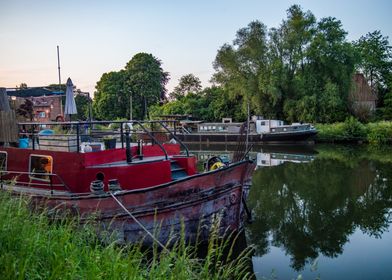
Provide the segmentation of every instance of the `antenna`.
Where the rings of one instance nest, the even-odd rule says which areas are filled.
[[[61,89],[61,82],[60,67],[60,61],[59,50],[59,46],[57,46],[57,50],[58,66],[58,71],[59,85],[59,89]]]

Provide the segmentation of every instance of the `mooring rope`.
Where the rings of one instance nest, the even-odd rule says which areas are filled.
[[[112,197],[123,210],[139,225],[154,241],[165,250],[168,252],[170,252],[152,233],[146,228],[143,225],[132,213],[128,211],[128,210],[116,197],[112,192],[109,192],[109,193]]]

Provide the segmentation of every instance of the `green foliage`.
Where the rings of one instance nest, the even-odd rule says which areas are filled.
[[[196,94],[190,93],[175,100],[161,105],[156,105],[149,108],[151,116],[156,117],[163,115],[177,114],[186,115],[191,115],[196,119],[211,121],[219,121],[224,117],[232,116],[236,119],[242,119],[246,117],[246,115],[242,115],[242,106],[241,102],[232,101],[226,92],[222,88],[214,87],[207,88]]]
[[[144,53],[138,53],[126,64],[125,70],[127,75],[126,84],[132,95],[134,107],[136,112],[133,114],[135,119],[145,119],[147,116],[147,109],[150,104],[156,104],[165,99],[166,90],[165,87],[169,79],[169,74],[161,69],[161,61],[154,57],[153,55]]]
[[[343,122],[331,124],[315,124],[318,131],[316,140],[320,142],[348,141],[353,141],[359,140],[368,142],[372,144],[383,144],[392,142],[392,122],[383,121],[365,124],[361,123],[353,117],[349,117]]]
[[[125,117],[129,109],[129,93],[125,91],[125,86],[126,74],[124,70],[118,72],[114,72],[104,73],[101,78],[97,83],[96,90],[93,103],[94,115],[96,119],[108,120],[112,120],[121,117]]]
[[[192,74],[189,74],[182,76],[179,81],[179,83],[174,89],[170,96],[173,99],[177,99],[184,96],[189,93],[198,93],[200,92],[202,88],[200,79]]]
[[[384,102],[384,108],[381,109],[382,117],[387,120],[392,120],[392,91],[391,91],[385,95]]]
[[[381,144],[388,143],[392,142],[392,122],[381,121],[381,122],[367,124],[368,130],[368,134],[367,138],[370,144]]]
[[[221,239],[216,234],[212,233],[205,259],[199,259],[196,248],[187,244],[183,238],[168,251],[159,252],[155,247],[148,251],[143,250],[138,244],[118,246],[115,240],[115,235],[108,235],[105,242],[98,236],[92,222],[81,227],[76,220],[66,220],[61,218],[54,222],[47,218],[48,213],[35,214],[30,212],[28,200],[24,197],[12,198],[8,193],[0,192],[0,270],[2,279],[167,279],[250,279],[251,275],[246,271],[251,251],[247,250],[235,258],[232,245]]]
[[[78,93],[75,97],[75,101],[77,108],[77,119],[82,120],[87,120],[89,119],[89,115],[90,105],[92,101],[87,95],[79,94]]]
[[[341,22],[333,18],[324,18],[317,22],[311,11],[304,12],[299,5],[292,5],[287,12],[287,17],[278,28],[272,28],[268,33],[266,26],[258,21],[252,22],[245,28],[239,30],[232,45],[226,44],[219,50],[214,63],[215,71],[214,80],[225,88],[231,97],[242,97],[242,111],[246,113],[246,101],[251,101],[251,113],[263,116],[267,118],[281,118],[291,121],[324,122],[343,121],[347,115],[347,96],[351,83],[351,78],[354,70],[355,54],[351,44],[346,41],[347,32],[343,30]]]
[[[326,142],[332,142],[346,139],[344,138],[344,134],[345,135],[343,123],[335,123],[331,124],[316,124],[315,126],[318,132],[316,139],[317,141]]]
[[[357,66],[357,70],[363,72],[365,76],[370,83],[370,85],[375,92],[380,88],[385,87],[390,77],[392,69],[392,47],[389,46],[388,37],[384,37],[379,30],[367,33],[366,35],[361,37],[358,41],[355,42],[355,47],[359,54],[360,60]]]
[[[128,118],[130,115],[130,101],[132,98],[132,117],[135,119],[144,119],[147,115],[147,108],[149,105],[156,104],[165,98],[166,91],[165,86],[169,78],[169,74],[161,69],[161,62],[151,54],[142,53],[138,53],[129,61],[124,69],[117,72],[111,72],[103,74],[99,82],[97,82],[95,96],[93,105],[94,109],[94,116],[99,119],[108,120],[113,120],[117,118]]]
[[[344,135],[347,140],[354,139],[361,140],[365,139],[366,135],[366,130],[365,126],[356,119],[355,118],[351,116],[352,117],[347,118],[343,124],[343,131]]]

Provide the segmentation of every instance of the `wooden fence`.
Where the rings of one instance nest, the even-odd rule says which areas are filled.
[[[11,142],[18,142],[18,128],[17,126],[15,112],[13,111],[0,111],[0,142],[10,143]]]

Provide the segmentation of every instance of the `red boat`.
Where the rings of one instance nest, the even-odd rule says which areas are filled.
[[[44,130],[41,123],[19,123],[20,130],[28,136],[29,146],[24,148],[10,147],[0,147],[0,179],[1,189],[11,191],[15,194],[25,194],[30,196],[35,205],[66,211],[80,215],[82,221],[94,215],[101,225],[116,231],[121,239],[131,242],[143,242],[148,245],[154,239],[164,242],[180,233],[182,222],[185,226],[187,240],[193,240],[197,237],[203,239],[207,238],[215,216],[219,221],[221,230],[237,230],[242,227],[246,195],[251,183],[251,175],[255,167],[254,163],[248,160],[244,160],[227,165],[216,165],[217,169],[198,173],[195,158],[176,137],[167,126],[160,122],[116,122],[119,127],[113,138],[119,141],[114,148],[104,149],[102,143],[97,141],[108,137],[108,131],[97,131],[93,126],[107,124],[102,122],[88,123],[74,122],[60,123],[64,130],[68,130],[67,134],[58,135],[48,128],[52,128],[59,123],[47,123]],[[167,135],[166,139],[173,143],[161,143],[163,133]],[[159,126],[159,134],[148,128]],[[124,132],[126,125],[131,128]],[[131,144],[131,139],[138,141]],[[20,140],[21,144],[28,141]]]

